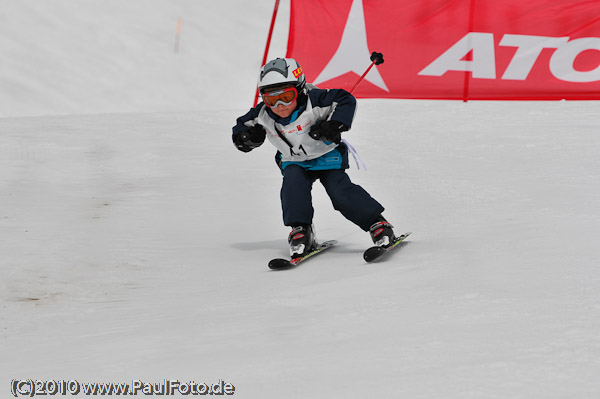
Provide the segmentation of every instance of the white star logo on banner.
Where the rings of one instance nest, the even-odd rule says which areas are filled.
[[[348,72],[353,72],[361,76],[371,63],[370,58],[371,53],[368,48],[366,27],[362,0],[354,0],[346,23],[340,44],[335,54],[313,83],[316,85],[344,74]],[[367,75],[364,79],[384,90],[390,92],[375,66]]]

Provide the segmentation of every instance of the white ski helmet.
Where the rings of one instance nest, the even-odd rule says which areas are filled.
[[[262,67],[260,71],[258,87],[261,94],[263,93],[265,89],[291,84],[301,93],[305,86],[306,80],[302,68],[294,58],[277,58],[270,61]]]

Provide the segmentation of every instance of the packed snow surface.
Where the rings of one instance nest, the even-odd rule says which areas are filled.
[[[286,256],[288,228],[282,225],[279,198],[281,176],[273,160],[274,150],[268,143],[248,154],[234,150],[229,129],[251,103],[273,3],[225,0],[221,2],[175,1],[7,0],[0,21],[0,49],[3,55],[0,101],[0,393],[9,398],[12,379],[75,380],[82,382],[160,382],[166,379],[212,383],[223,380],[235,386],[234,397],[255,398],[594,399],[600,397],[600,283],[598,244],[600,236],[600,107],[597,102],[473,102],[361,100],[353,128],[343,135],[357,148],[368,169],[350,168],[350,176],[386,207],[385,215],[399,232],[413,231],[406,243],[382,263],[365,264],[361,254],[370,244],[369,236],[334,211],[320,183],[314,184],[315,224],[319,240],[338,239],[339,245],[292,270],[274,273],[267,268],[268,259]],[[284,32],[277,39],[273,56],[285,54]],[[173,50],[178,18],[183,21],[178,53]]]

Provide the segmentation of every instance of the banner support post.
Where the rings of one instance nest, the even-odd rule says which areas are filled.
[[[463,102],[468,102],[469,90],[470,81],[472,73],[465,70],[464,82],[463,95]],[[475,2],[477,0],[470,0],[470,7],[468,27],[468,33],[473,32],[474,24]]]
[[[279,6],[280,0],[276,0],[275,3],[271,21],[268,36],[266,45],[261,65],[261,67],[266,64],[268,53],[269,50],[275,22]],[[257,84],[253,106],[254,107],[257,105],[259,96],[259,90]]]

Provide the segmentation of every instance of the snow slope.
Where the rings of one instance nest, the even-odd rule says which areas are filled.
[[[3,0],[0,16],[0,47],[2,54],[0,81],[0,117],[90,113],[179,111],[205,109],[220,109],[224,106],[243,108],[252,103],[258,73],[273,9],[273,1],[262,1],[226,0],[215,2],[188,0],[104,0],[100,2],[92,0]],[[277,38],[273,40],[272,50],[278,54],[285,53],[287,29],[284,22],[289,12],[289,6],[285,0],[280,8],[280,19],[276,25]],[[178,52],[175,52],[177,24],[180,17],[182,21]],[[225,98],[214,95],[218,92],[233,93]]]
[[[152,1],[146,10],[140,0],[127,3],[55,0],[7,2],[15,18],[2,17],[0,47],[13,65],[58,65],[64,48],[85,48],[84,55],[71,59],[73,80],[57,87],[16,67],[2,78],[0,136],[0,391],[8,398],[12,378],[116,382],[178,380],[211,383],[222,379],[236,386],[234,398],[593,398],[600,397],[600,276],[596,242],[600,235],[600,140],[597,102],[452,102],[360,100],[355,126],[347,136],[369,167],[367,171],[351,169],[350,176],[387,207],[386,216],[401,231],[414,231],[408,242],[386,262],[367,266],[361,257],[369,236],[336,214],[318,183],[314,187],[317,235],[322,239],[339,239],[338,247],[289,272],[269,272],[265,265],[270,258],[285,255],[288,229],[280,224],[279,176],[268,144],[246,155],[235,150],[230,141],[230,126],[250,104],[272,4],[237,1],[214,3]],[[112,20],[122,33],[149,32],[163,16],[170,30],[184,11],[184,27],[196,26],[196,40],[212,47],[195,46],[193,55],[171,53],[173,35],[164,41],[161,56],[157,36],[142,34],[119,49],[109,46],[99,58],[117,59],[131,73],[120,82],[102,67],[95,70],[92,51],[78,39],[114,34],[105,25]],[[240,94],[227,103],[215,103],[209,95],[221,86]],[[66,34],[75,19],[62,17],[68,10],[91,29],[84,34]],[[34,56],[18,48],[24,38],[46,52]],[[118,25],[144,7],[144,20]],[[175,77],[157,72],[161,65],[181,69]],[[198,67],[215,73],[213,81],[193,72]],[[137,51],[148,58],[148,64],[126,58]],[[13,20],[32,20],[28,34]],[[241,72],[234,82],[229,79],[232,64]],[[31,85],[27,96],[19,96],[25,82]]]

